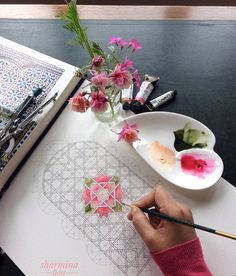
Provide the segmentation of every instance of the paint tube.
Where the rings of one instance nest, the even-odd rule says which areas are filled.
[[[133,99],[133,92],[134,86],[132,83],[129,88],[125,89],[122,90],[121,96],[121,100],[122,106],[124,110],[129,110],[130,108],[131,103]]]
[[[131,105],[131,110],[135,113],[139,113],[143,107],[147,99],[153,90],[155,86],[158,82],[160,78],[158,77],[153,76],[145,75],[145,79],[142,83],[140,87],[140,89]]]
[[[164,95],[159,96],[156,98],[150,101],[145,103],[145,106],[151,111],[155,110],[158,107],[167,102],[173,99],[174,99],[177,94],[177,92],[175,89],[174,91],[170,91],[163,94]]]

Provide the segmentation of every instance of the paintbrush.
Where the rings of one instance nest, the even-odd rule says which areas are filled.
[[[152,216],[155,216],[166,220],[184,225],[190,227],[194,228],[211,233],[228,238],[235,240],[236,240],[236,235],[235,235],[214,229],[204,226],[198,224],[192,223],[188,221],[179,219],[165,214],[160,212],[156,209],[152,208],[140,208],[140,210]],[[131,208],[131,205],[121,202],[122,204]]]

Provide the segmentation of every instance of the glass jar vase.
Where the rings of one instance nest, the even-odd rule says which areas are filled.
[[[120,100],[121,94],[121,90],[118,90],[114,95],[110,95],[109,98],[108,105],[108,109],[104,112],[95,113],[95,115],[99,121],[104,122],[112,122],[118,114],[121,108],[121,104]],[[110,93],[108,92],[106,91],[106,93]]]

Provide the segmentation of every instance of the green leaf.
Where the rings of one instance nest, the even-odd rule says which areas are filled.
[[[112,45],[107,47],[110,51],[114,53],[115,51],[115,47]]]
[[[56,16],[64,20],[64,28],[74,33],[75,35],[75,39],[76,43],[80,45],[82,48],[86,49],[91,58],[95,57],[94,56],[89,40],[87,36],[87,29],[81,24],[78,12],[77,11],[77,1],[75,0],[71,0],[70,2],[66,2],[67,4],[67,10],[68,11],[60,13]]]
[[[105,58],[105,56],[104,52],[101,48],[99,44],[93,41],[92,42],[92,50],[94,54],[101,56]]]

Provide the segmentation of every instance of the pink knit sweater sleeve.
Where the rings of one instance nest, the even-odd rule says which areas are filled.
[[[194,238],[194,239],[176,246],[170,248],[159,252],[151,252],[152,257],[159,267],[165,276],[208,276],[212,275],[207,266],[204,260],[203,254],[199,238]]]

